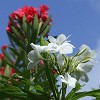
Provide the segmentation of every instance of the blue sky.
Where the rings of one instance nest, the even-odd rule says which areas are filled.
[[[77,52],[78,48],[83,44],[86,44],[91,47],[90,48],[98,50],[98,53],[100,49],[100,0],[1,0],[0,3],[0,47],[4,44],[5,44],[9,43],[7,37],[5,29],[7,26],[8,19],[8,15],[15,10],[22,7],[26,5],[30,6],[39,7],[40,4],[43,3],[49,6],[49,14],[52,15],[53,23],[53,25],[50,32],[50,35],[57,35],[63,33],[61,34],[66,34],[66,36],[70,35],[71,33],[71,37],[69,38],[74,46],[75,46],[75,48],[74,52]],[[98,87],[100,82],[100,78],[98,77],[100,74],[100,68],[99,64],[100,60],[99,61],[100,55],[99,52],[97,57],[98,62],[93,69],[92,72],[89,73],[90,80],[86,87],[84,87],[84,90],[88,90],[92,88],[90,87]],[[95,79],[95,83],[94,81]],[[89,100],[88,98],[87,100]]]

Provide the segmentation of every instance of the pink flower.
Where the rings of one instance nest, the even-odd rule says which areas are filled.
[[[48,16],[47,15],[43,15],[42,17],[42,21],[45,22],[48,18]]]
[[[3,60],[4,58],[4,54],[2,53],[0,53],[0,59]]]
[[[23,24],[23,19],[24,15],[26,18],[26,22],[29,23],[33,21],[34,20],[34,16],[37,15],[39,21],[42,21],[43,23],[44,25],[44,23],[48,18],[48,10],[49,10],[48,6],[47,6],[43,4],[41,4],[39,9],[31,6],[25,6],[21,8],[18,8],[18,10],[11,13],[10,16],[17,26],[18,23],[20,28],[21,28],[20,24]],[[6,31],[10,33],[14,33],[12,28],[10,27],[13,26],[13,25],[9,20],[8,24],[8,28],[7,26]]]
[[[49,8],[47,8],[49,7],[43,4],[41,4],[40,7],[40,14],[44,14],[48,13]]]
[[[12,67],[10,70],[10,76],[12,76],[15,72],[15,71]]]
[[[40,62],[40,66],[41,65],[45,64],[43,62],[43,60],[40,60],[39,64]]]
[[[33,19],[34,18],[30,15],[29,14],[26,18],[27,23],[28,22],[31,22]]]
[[[5,49],[9,46],[6,44],[1,47],[2,49],[3,50],[7,50]]]
[[[4,75],[4,73],[5,67],[3,65],[0,69],[0,75]]]
[[[6,30],[8,32],[12,32],[12,29],[9,27],[7,27]]]

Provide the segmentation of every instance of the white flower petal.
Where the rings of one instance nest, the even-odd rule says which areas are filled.
[[[77,66],[77,70],[82,71],[86,73],[90,72],[92,70],[93,66],[92,64],[88,63],[82,63]]]
[[[48,36],[49,41],[52,43],[56,43],[56,39],[54,37],[50,36]]]
[[[34,57],[35,53],[34,55],[34,50],[33,50],[29,52],[28,55],[28,59],[29,61],[33,61]]]
[[[80,51],[86,48],[85,52],[86,50],[86,52],[90,52],[90,49],[87,45],[83,44],[79,49]]]
[[[64,57],[63,59],[62,54],[59,53],[57,56],[57,61],[59,66],[63,66],[64,64]]]
[[[58,48],[57,50],[58,46],[58,45],[54,43],[49,43],[48,46],[47,51],[50,51],[52,53],[53,52],[54,53],[58,52]]]
[[[75,88],[76,82],[77,80],[69,75],[68,73],[65,73],[65,80],[67,81],[69,86],[73,88]]]
[[[73,71],[75,72],[70,75],[75,78],[77,80],[79,80],[81,76],[81,72],[79,71]]]
[[[33,62],[29,62],[27,68],[29,70],[33,68],[35,64]]]
[[[30,44],[31,46],[34,50],[38,49],[39,52],[40,50],[40,45],[36,45],[32,43]]]
[[[69,83],[65,80],[64,76],[60,75],[57,77],[60,77],[61,82],[63,82],[67,84]]]
[[[83,82],[88,82],[89,80],[89,79],[86,73],[85,72],[81,72],[81,75],[80,80],[85,81]]]
[[[66,37],[64,34],[60,34],[57,38],[57,44],[60,45],[64,42],[65,42],[67,38]]]
[[[69,43],[64,43],[60,46],[59,47],[59,52],[62,54],[69,54],[73,52],[73,47],[74,49],[73,45],[72,45]]]
[[[97,54],[98,53],[94,50],[91,50],[90,58],[91,56],[91,58],[95,58]]]

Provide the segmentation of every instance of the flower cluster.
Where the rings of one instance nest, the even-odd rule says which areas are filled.
[[[48,38],[50,42],[47,46],[44,46],[36,45],[32,43],[31,42],[31,47],[35,50],[30,51],[28,55],[28,57],[29,61],[30,61],[28,65],[28,69],[30,69],[34,67],[38,63],[40,59],[43,59],[41,55],[41,52],[50,52],[52,54],[53,53],[57,54],[57,61],[59,66],[63,66],[64,64],[64,59],[62,55],[69,54],[71,54],[73,51],[74,46],[68,42],[70,41],[66,40],[69,39],[63,34],[62,34],[58,36],[57,39],[51,36],[48,36]],[[72,80],[71,83],[73,80],[74,84],[70,83],[70,81],[67,82],[62,75],[58,75],[62,78],[62,82],[68,83],[70,86],[75,87],[76,79],[72,78],[68,73],[64,74],[68,76],[65,76],[69,79],[67,80]],[[54,70],[53,71],[54,73]],[[73,85],[70,85],[71,84]]]
[[[28,23],[32,22],[32,24],[34,20],[33,20],[36,14],[37,18],[38,16],[39,21],[43,22],[44,23],[48,18],[48,10],[49,10],[48,6],[47,6],[43,4],[42,5],[41,3],[40,8],[35,8],[31,6],[29,7],[30,6],[25,6],[21,8],[18,9],[18,11],[14,11],[14,12],[10,14],[10,18],[11,16],[12,20],[15,20],[13,21],[17,23],[16,24],[19,28],[19,22],[22,23],[23,18],[25,15],[26,19],[27,24]],[[6,29],[7,32],[11,32],[12,31],[11,26],[12,28],[12,23],[10,20],[8,23],[8,27]]]
[[[42,52],[46,52],[55,53],[59,53],[57,57],[59,60],[61,58],[62,54],[69,54],[73,52],[74,45],[73,47],[72,43],[71,45],[64,34],[62,34],[58,36],[56,40],[54,37],[50,36],[48,36],[48,38],[50,42],[47,46],[44,46],[36,45],[32,43],[30,44],[31,46],[34,50],[30,51],[28,55],[28,58],[30,62],[29,61],[28,69],[30,69],[38,63],[41,58],[42,60],[41,53]],[[59,65],[60,63],[58,59]]]
[[[88,78],[87,73],[90,72],[93,66],[92,61],[93,63],[95,56],[96,58],[96,53],[95,51],[90,49],[88,46],[84,45],[83,44],[80,48],[80,50],[77,54],[72,57],[68,57],[68,54],[71,54],[73,52],[73,48],[75,48],[72,44],[68,43],[71,41],[66,40],[69,38],[67,37],[63,34],[59,35],[57,38],[51,37],[53,36],[48,36],[49,43],[47,44],[49,45],[39,46],[41,45],[36,45],[32,43],[30,44],[31,46],[34,50],[30,51],[28,54],[28,58],[30,62],[29,63],[27,68],[29,69],[27,70],[30,70],[36,66],[42,58],[42,60],[46,60],[45,59],[41,54],[46,53],[48,52],[49,56],[53,56],[54,55],[56,56],[57,64],[58,67],[54,67],[55,70],[57,74],[57,77],[59,77],[61,81],[61,82],[65,83],[70,86],[74,88],[75,88],[76,84],[76,80],[77,82],[80,78],[83,81],[87,82],[88,80]],[[51,58],[52,61],[55,65],[55,59],[54,62]],[[47,61],[51,60],[50,59],[46,59]],[[53,69],[53,74],[55,73]]]

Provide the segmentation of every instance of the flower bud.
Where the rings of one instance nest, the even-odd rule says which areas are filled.
[[[9,46],[6,44],[1,47],[2,50],[7,50],[5,49]]]

